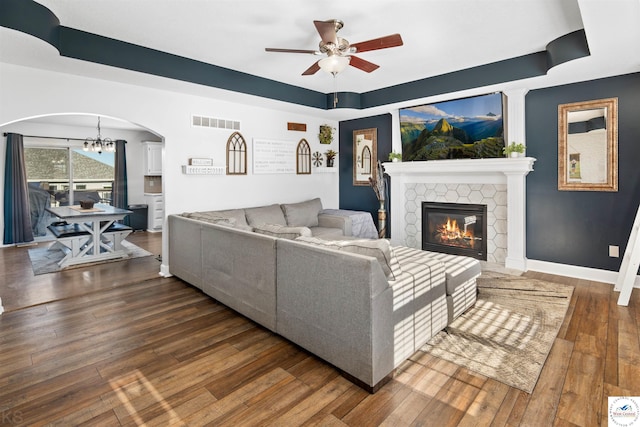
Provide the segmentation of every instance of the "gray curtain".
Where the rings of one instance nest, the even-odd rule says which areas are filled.
[[[3,244],[11,244],[29,242],[34,240],[33,230],[32,230],[25,162],[24,151],[23,136],[19,134],[8,133],[6,139],[5,175],[4,176],[4,231]]]
[[[128,190],[126,164],[126,141],[122,140],[116,140],[115,145],[116,149],[115,154],[115,174],[112,201],[112,205],[119,208],[128,209]],[[128,225],[128,217],[125,217],[124,223]]]

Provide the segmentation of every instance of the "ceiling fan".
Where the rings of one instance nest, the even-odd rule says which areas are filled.
[[[336,19],[324,21],[313,21],[321,39],[318,50],[270,48],[264,48],[268,52],[300,53],[318,55],[326,55],[326,57],[317,61],[301,74],[304,75],[312,75],[321,69],[335,75],[349,65],[369,73],[380,67],[353,54],[369,51],[401,46],[403,42],[400,34],[395,34],[362,42],[351,44],[345,39],[337,35],[338,31],[343,27],[344,23]]]

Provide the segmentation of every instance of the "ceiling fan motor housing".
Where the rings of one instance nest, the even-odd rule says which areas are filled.
[[[349,41],[341,37],[337,37],[337,45],[331,42],[327,43],[320,41],[319,45],[319,49],[322,53],[330,55],[342,55],[346,53],[353,53],[350,49],[350,45]]]

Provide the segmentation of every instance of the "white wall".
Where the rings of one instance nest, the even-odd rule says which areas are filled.
[[[294,202],[320,196],[325,208],[338,208],[338,173],[255,175],[251,173],[251,142],[254,137],[298,142],[303,137],[310,143],[312,152],[339,148],[337,140],[330,146],[319,144],[317,133],[320,125],[327,123],[337,128],[337,122],[328,121],[313,114],[298,114],[221,101],[213,99],[100,80],[0,63],[0,76],[2,99],[0,106],[0,130],[5,131],[10,123],[36,116],[65,113],[88,113],[123,119],[138,125],[164,138],[163,188],[166,214],[188,211],[253,206],[279,202]],[[216,165],[224,165],[226,143],[231,131],[191,127],[191,114],[223,118],[241,121],[241,133],[247,141],[249,148],[247,176],[205,176],[183,175],[180,168],[192,157],[213,158]],[[287,122],[306,123],[307,132],[287,131]],[[168,264],[168,234],[163,235],[163,272]],[[4,170],[4,146],[1,152],[0,167]],[[0,178],[0,195],[4,185],[4,174]],[[133,161],[127,168],[134,167]]]

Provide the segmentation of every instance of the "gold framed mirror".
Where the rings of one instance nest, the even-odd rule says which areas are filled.
[[[558,105],[558,190],[567,191],[618,191],[618,98],[609,98],[591,101],[562,104]]]
[[[353,186],[370,186],[369,178],[376,179],[377,161],[377,128],[358,130],[353,131]]]

